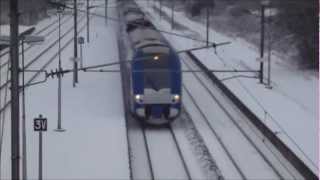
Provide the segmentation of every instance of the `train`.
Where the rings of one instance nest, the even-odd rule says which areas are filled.
[[[182,101],[182,84],[181,63],[178,55],[163,36],[147,18],[144,12],[132,1],[127,1],[122,0],[118,1],[119,15],[121,23],[121,36],[124,40],[124,47],[121,51],[125,51],[127,60],[132,60],[126,65],[130,75],[130,110],[132,115],[137,118],[148,124],[158,125],[170,123],[180,115]]]

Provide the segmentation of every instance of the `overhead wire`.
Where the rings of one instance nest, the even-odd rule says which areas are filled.
[[[317,167],[313,161],[311,159],[302,149],[295,141],[286,131],[275,119],[262,104],[250,91],[242,82],[240,79],[237,79],[237,80],[241,86],[249,95],[258,105],[264,112],[264,113],[268,115],[271,119],[278,127],[289,139],[299,150],[312,164],[316,169]],[[217,57],[227,66],[232,67],[230,68],[236,71],[236,68],[235,68],[224,60],[223,58],[216,53]],[[223,79],[221,80],[226,80],[237,77],[249,77],[249,76],[239,75],[237,76],[235,76]],[[177,34],[173,34],[180,37],[183,37],[184,35]],[[164,31],[162,32],[167,33],[168,32]],[[189,38],[190,39],[194,40],[195,39]],[[252,77],[250,75],[250,78],[254,78]],[[291,3],[294,4],[294,2]],[[161,32],[163,31],[159,31]]]
[[[298,144],[287,132],[282,126],[281,124],[277,122],[277,121],[271,113],[267,110],[256,96],[252,94],[250,90],[244,85],[241,79],[236,79],[241,87],[246,91],[246,92],[254,101],[264,112],[265,114],[269,116],[271,121],[276,124],[276,125],[285,136],[294,144],[307,160],[316,168],[318,167],[316,165],[311,159]],[[225,64],[233,69],[235,69],[235,68],[224,60],[221,56],[217,55],[217,57],[221,59],[221,60],[225,62]],[[279,133],[280,132],[276,133],[279,134]]]
[[[181,34],[176,33],[156,28],[153,28],[157,31],[168,34],[179,37],[185,38],[187,39],[196,41],[201,42],[208,42],[205,40],[198,39],[196,38],[192,38],[192,37]],[[97,13],[89,12],[90,14],[95,16],[98,17],[103,18],[107,18],[109,20],[117,22],[121,22],[123,23],[126,21],[122,20],[118,19],[119,18],[109,17],[110,16],[105,17],[105,15],[102,15]],[[68,7],[68,6],[57,3],[53,3],[58,6],[59,6],[59,5],[64,7],[68,9],[73,9],[72,7]],[[79,9],[78,7],[78,11],[85,13],[88,11],[81,9]],[[141,26],[137,23],[138,24],[133,23],[131,23],[137,26]],[[209,41],[210,44],[216,44],[213,42]]]

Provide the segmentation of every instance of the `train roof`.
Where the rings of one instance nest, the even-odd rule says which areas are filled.
[[[136,30],[132,31],[129,35],[131,39],[132,42],[136,48],[139,48],[146,45],[151,43],[152,44],[166,45],[166,43],[165,41],[159,33],[159,32],[153,29],[147,28],[137,28]]]
[[[131,3],[127,4],[127,2],[123,8],[124,15],[128,14],[129,13],[140,13],[144,14],[143,13],[139,7],[135,4]]]
[[[135,7],[128,7],[130,8],[125,8],[124,11],[124,15],[131,14],[144,14],[139,8]]]
[[[144,19],[144,15],[142,14],[129,14],[125,16],[125,21],[128,23],[133,22],[137,20]]]

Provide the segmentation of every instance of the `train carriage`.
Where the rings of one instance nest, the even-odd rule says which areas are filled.
[[[174,50],[164,38],[156,29],[145,16],[143,12],[133,3],[123,3],[121,16],[125,23],[125,29],[124,31],[127,43],[128,59],[132,59],[131,63],[129,67],[131,78],[130,84],[131,90],[131,110],[133,115],[147,123],[152,124],[165,124],[173,120],[179,116],[181,108],[181,82],[182,78],[181,73],[181,64],[178,56]]]

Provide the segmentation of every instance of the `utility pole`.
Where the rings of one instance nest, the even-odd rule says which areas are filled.
[[[0,25],[1,25],[1,21],[2,17],[1,12],[2,14],[2,1],[0,1]],[[2,124],[3,122],[1,117],[3,116],[0,116],[0,137],[2,133],[1,126],[2,128]],[[0,147],[0,179],[1,177],[1,145]],[[1,89],[0,92],[0,108],[2,108],[2,102]],[[1,73],[2,75],[1,70],[0,68],[0,70],[0,84],[2,84],[2,78]],[[0,27],[0,36],[2,33],[1,26]],[[0,58],[0,62],[2,62],[1,57]]]
[[[22,73],[22,175],[23,179],[27,179],[27,161],[26,144],[26,117],[25,100],[25,74],[24,69],[25,71],[24,58],[24,37],[22,37],[21,41],[22,57],[21,55],[22,61],[22,65],[21,69]]]
[[[38,169],[39,167],[38,174],[38,179],[41,180],[43,179],[43,144],[42,146],[43,142],[43,135],[41,130],[39,133],[39,152],[38,157],[39,155],[38,160]]]
[[[20,179],[20,140],[19,136],[20,136],[19,130],[20,130],[19,122],[19,118],[20,114],[19,108],[19,39],[18,35],[19,29],[18,25],[19,23],[18,4],[18,0],[10,0],[10,53],[11,69],[10,67],[11,73],[11,157],[12,161],[11,166],[11,179],[17,180]]]
[[[271,22],[271,17],[269,16],[266,21],[267,21],[268,43],[268,78],[266,87],[270,89],[272,89],[271,82],[271,58],[272,54],[271,50],[272,46],[271,48],[273,42],[272,41],[272,36],[270,26],[269,26]]]
[[[105,10],[104,11],[106,19],[106,25],[108,22],[108,0],[106,0],[105,5]]]
[[[171,29],[175,28],[174,27],[174,13],[175,1],[173,0],[170,2],[172,3],[171,6],[172,4],[171,11]]]
[[[78,56],[77,49],[77,0],[74,0],[74,72],[73,72],[74,74],[73,79],[74,77],[73,82],[73,87],[75,87],[75,84],[78,83],[78,72],[77,70],[78,66],[77,61],[76,61]]]
[[[159,0],[159,7],[160,5],[159,16],[159,17],[161,21],[162,13],[162,0]]]
[[[39,143],[38,166],[38,179],[41,180],[43,179],[43,132],[47,131],[48,122],[46,117],[45,119],[41,114],[40,114],[38,118],[34,118],[34,131],[39,132]]]
[[[206,22],[206,45],[209,46],[209,8],[207,4],[206,9],[206,19],[207,17]]]
[[[62,128],[61,123],[62,119],[61,112],[61,96],[62,92],[61,91],[62,89],[61,74],[58,74],[58,117],[57,130],[56,128],[55,131],[60,132],[66,131]],[[59,71],[62,71],[61,56],[61,15],[62,11],[59,7],[58,12],[59,23],[58,32],[58,67]]]
[[[87,24],[87,41],[89,44],[89,35],[90,37],[89,30],[89,9],[90,11],[89,4],[89,0],[86,0],[86,7],[87,11],[86,16],[87,14],[86,18]]]
[[[84,39],[81,35],[78,39],[78,43],[80,44],[80,67],[83,68],[83,49]]]
[[[264,55],[264,45],[265,23],[265,5],[262,5],[261,8],[261,31],[260,52],[260,56],[261,60],[263,59]],[[263,83],[263,77],[264,63],[262,60],[260,63],[260,83]]]

